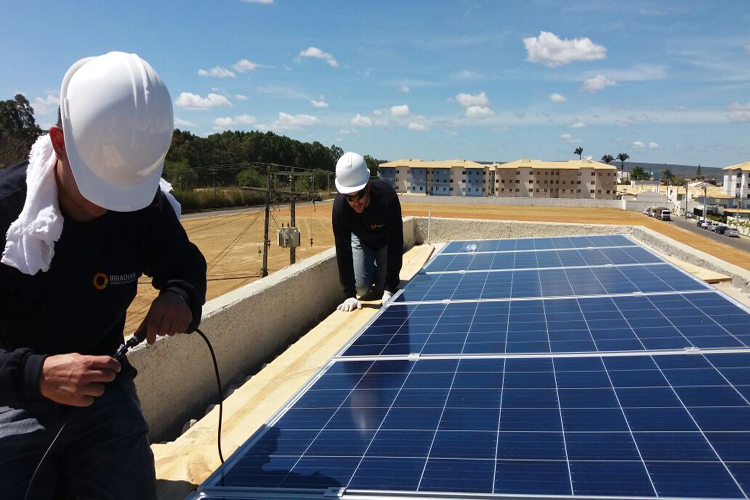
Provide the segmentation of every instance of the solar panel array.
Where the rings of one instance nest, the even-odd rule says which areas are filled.
[[[676,268],[627,237],[618,236],[451,242],[356,336],[299,395],[204,483],[201,498],[298,498],[346,497],[356,495],[469,495],[478,498],[519,495],[567,497],[673,498],[747,498],[750,493],[750,314],[747,309]],[[461,264],[477,271],[455,272]],[[610,259],[633,259],[624,266]],[[540,269],[551,262],[556,269]]]

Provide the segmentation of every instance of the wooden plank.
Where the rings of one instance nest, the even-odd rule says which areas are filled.
[[[380,306],[379,301],[364,302],[363,309],[348,313],[336,311],[309,332],[224,400],[224,411],[221,437],[223,454],[226,459],[279,410],[319,371],[338,350],[375,315]],[[220,465],[217,449],[218,406],[172,443],[152,445],[156,463],[157,495],[160,500],[182,499],[199,485]],[[404,255],[400,279],[408,280],[422,268],[436,248],[430,245],[422,245],[413,248]]]
[[[705,281],[706,283],[713,284],[732,281],[732,277],[702,268],[675,258],[661,254],[665,259],[701,280]]]

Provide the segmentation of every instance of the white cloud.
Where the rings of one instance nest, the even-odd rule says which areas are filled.
[[[249,71],[253,71],[261,66],[246,59],[240,59],[231,67],[236,71],[240,73],[244,73]]]
[[[335,68],[338,67],[338,63],[332,54],[327,53],[316,47],[311,47],[304,50],[299,53],[299,57],[309,57],[313,58],[324,59],[328,65]]]
[[[286,129],[293,128],[306,127],[320,123],[319,119],[311,115],[306,115],[302,114],[298,115],[292,115],[282,112],[279,115],[279,119],[274,122],[277,128],[281,128]]]
[[[182,92],[175,101],[175,105],[186,109],[199,110],[204,110],[213,107],[232,107],[231,102],[224,96],[213,93],[208,94],[208,95],[205,99],[199,95],[186,92]]]
[[[729,120],[736,123],[745,123],[750,122],[750,102],[743,104],[745,103],[732,102],[727,107]]]
[[[572,130],[573,129],[579,129],[586,128],[586,124],[582,122],[577,122],[571,125]]]
[[[410,130],[417,131],[423,131],[430,130],[428,129],[430,128],[425,125],[418,123],[414,122],[410,122],[408,125],[408,129]]]
[[[236,78],[235,73],[225,68],[219,66],[215,66],[209,70],[199,69],[198,74],[204,77],[229,78]]]
[[[601,74],[599,74],[594,77],[588,79],[583,82],[583,87],[586,91],[591,92],[595,92],[609,86],[613,86],[617,85],[616,81],[609,78]]]
[[[310,100],[311,104],[316,108],[325,108],[329,107],[329,105],[325,100],[325,96],[321,95],[318,100],[314,100],[314,99]]]
[[[357,126],[363,126],[368,127],[372,126],[372,121],[369,117],[365,116],[363,116],[358,113],[355,117],[351,119],[350,124],[350,125]]]
[[[572,138],[571,134],[565,133],[566,134],[562,134],[559,136],[561,139],[565,139],[567,140],[572,139]]]
[[[240,94],[236,94],[235,97],[236,99],[240,101],[244,101],[248,100],[248,97],[244,95]]]
[[[410,91],[410,87],[406,85],[402,85],[397,89],[401,92],[405,93],[409,93]]]
[[[453,75],[454,79],[461,80],[476,80],[481,76],[477,73],[469,70],[464,69]]]
[[[383,111],[378,109],[376,110],[374,110],[373,113],[374,115],[379,116],[383,114]]]
[[[188,127],[192,127],[196,126],[196,124],[192,122],[182,119],[178,117],[174,117],[174,124],[175,126]]]
[[[606,58],[606,48],[602,45],[595,44],[588,38],[579,38],[571,40],[561,39],[554,34],[549,32],[541,31],[539,37],[531,37],[522,39],[528,54],[527,61],[544,64],[549,67],[556,67],[576,61],[588,61]]]
[[[475,95],[463,93],[459,93],[455,98],[459,103],[462,106],[466,108],[470,106],[487,106],[489,102],[485,92],[481,92]]]
[[[256,123],[256,118],[251,115],[244,114],[231,117],[222,117],[218,118],[213,121],[215,128],[227,129],[231,127],[235,127],[243,125],[252,125]]]
[[[251,3],[268,5],[273,4],[273,0],[242,0],[242,2],[247,3]]]
[[[553,93],[548,96],[549,100],[556,103],[566,102],[567,98],[566,97],[562,95],[557,93]]]
[[[494,115],[494,113],[489,107],[485,106],[472,105],[466,108],[465,113],[466,118],[486,118],[490,117]]]
[[[258,87],[256,91],[266,94],[270,94],[282,96],[287,98],[296,99],[308,99],[307,95],[294,89],[289,87],[277,86],[269,85],[271,86],[266,86]]]
[[[408,105],[398,105],[390,107],[390,111],[392,116],[401,117],[405,117],[409,116],[410,112]]]
[[[359,130],[352,128],[343,128],[339,130],[338,131],[339,134],[348,135],[352,135],[359,134]],[[340,142],[340,139],[336,139],[339,140]]]
[[[31,105],[36,115],[44,115],[49,114],[56,113],[57,109],[59,105],[59,97],[53,94],[48,94],[45,98],[37,97],[34,100]]]
[[[645,149],[646,145],[644,142],[640,141],[634,141],[632,144],[633,147],[637,149]]]
[[[745,50],[750,54],[750,44],[748,44],[744,46]]]
[[[685,111],[687,109],[685,105],[675,105],[674,108],[675,110],[680,111]]]
[[[381,119],[377,119],[375,120],[374,121],[374,125],[377,126],[388,126],[389,124],[390,123],[386,120]]]
[[[659,148],[659,144],[655,142],[651,141],[648,144],[648,148],[651,149],[657,149]]]

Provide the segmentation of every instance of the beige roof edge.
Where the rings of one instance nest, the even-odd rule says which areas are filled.
[[[452,168],[454,167],[473,168],[508,169],[527,168],[557,170],[570,169],[568,170],[587,169],[617,171],[616,166],[593,161],[579,160],[573,160],[557,162],[551,161],[545,161],[534,159],[521,159],[506,163],[494,163],[490,165],[480,164],[469,160],[459,159],[439,161],[428,161],[416,159],[402,159],[380,164],[380,167],[391,168],[399,167],[414,168]]]
[[[750,160],[749,162],[745,162],[723,168],[722,170],[740,170],[744,172],[750,172]]]

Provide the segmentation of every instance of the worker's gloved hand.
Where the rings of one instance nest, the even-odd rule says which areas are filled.
[[[354,310],[363,308],[361,302],[354,297],[351,297],[346,299],[343,303],[336,308],[341,311],[350,312]]]
[[[383,292],[381,304],[384,305],[392,299],[393,295],[393,293],[387,290]]]

